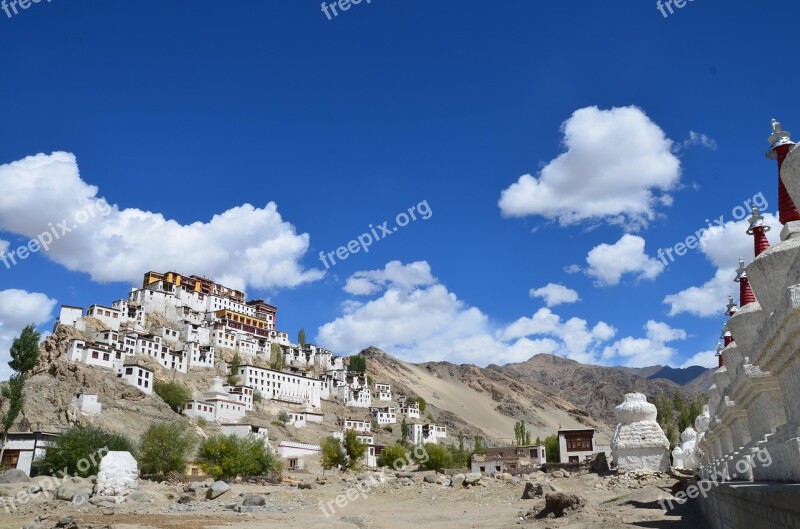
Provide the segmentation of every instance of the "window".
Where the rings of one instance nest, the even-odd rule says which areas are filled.
[[[579,457],[577,456],[569,456],[569,463],[579,463]]]
[[[19,458],[20,450],[5,450],[2,461],[2,466],[6,468],[16,468]]]
[[[592,437],[592,433],[588,432],[575,432],[565,434],[567,450],[572,452],[579,451],[591,451],[593,448]]]
[[[133,373],[133,368],[129,368],[131,367],[127,368],[126,369],[125,374],[128,375],[132,375]]]

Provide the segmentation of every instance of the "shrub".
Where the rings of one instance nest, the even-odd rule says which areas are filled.
[[[83,477],[97,474],[97,470],[101,459],[109,451],[129,451],[136,457],[136,448],[133,442],[125,436],[120,434],[113,434],[101,428],[92,427],[84,428],[74,427],[61,434],[46,451],[45,456],[36,462],[36,466],[40,473],[52,474],[56,472]]]
[[[162,382],[155,380],[153,387],[154,392],[168,405],[177,413],[182,413],[186,404],[192,397],[190,390],[182,384],[175,382]]]
[[[197,417],[196,420],[196,424],[202,428],[204,428],[208,425],[208,421],[205,418],[201,417]]]
[[[170,472],[185,473],[187,461],[192,457],[197,443],[196,435],[190,428],[187,422],[181,421],[171,421],[169,422],[156,422],[151,424],[142,436],[140,443],[140,469],[143,474],[163,476]]]
[[[377,463],[379,467],[389,467],[396,470],[407,466],[410,462],[410,458],[405,449],[402,445],[396,444],[384,448],[380,455],[378,456]]]
[[[273,453],[268,449],[263,440],[254,436],[249,436],[244,438],[231,435],[215,435],[201,443],[198,452],[197,461],[204,472],[218,480],[231,480],[237,477],[266,475],[279,472],[282,466]]]
[[[427,460],[420,460],[420,467],[427,470],[437,470],[443,468],[451,468],[453,465],[452,459],[450,451],[446,448],[436,444],[429,443],[424,445],[425,450],[427,453]]]
[[[335,437],[329,436],[324,439],[321,444],[322,453],[321,457],[323,468],[327,470],[338,467],[346,467],[346,455],[341,442]]]
[[[289,414],[285,411],[281,411],[278,415],[278,422],[285,425],[285,424],[289,422],[290,420]]]
[[[241,365],[241,361],[238,351],[233,356],[231,361],[229,365],[229,373],[227,377],[227,383],[230,385],[235,385],[239,383],[239,379],[238,372]]]

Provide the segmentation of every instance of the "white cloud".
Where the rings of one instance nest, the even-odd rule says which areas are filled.
[[[405,266],[399,261],[393,261],[386,264],[384,270],[363,271],[357,272],[347,280],[344,290],[352,295],[370,295],[383,290],[386,284],[391,284],[406,291],[421,286],[433,285],[437,280],[432,276],[429,264],[424,261],[415,262]]]
[[[578,292],[561,284],[550,283],[545,286],[537,289],[531,289],[528,294],[533,298],[542,298],[548,307],[552,307],[561,304],[579,302],[579,297]]]
[[[715,140],[704,133],[700,133],[693,131],[689,131],[689,138],[685,140],[678,146],[676,146],[676,151],[683,150],[691,146],[698,145],[713,150],[717,150],[717,142]]]
[[[183,225],[160,214],[133,208],[122,209],[98,196],[98,188],[81,180],[74,154],[56,152],[50,155],[41,154],[0,166],[0,230],[33,238],[66,219],[68,228],[75,228],[55,242],[45,256],[70,270],[86,272],[96,281],[119,281],[138,282],[145,270],[178,270],[205,275],[234,288],[255,288],[292,287],[321,278],[325,274],[318,269],[304,270],[300,262],[309,245],[309,234],[297,234],[293,226],[281,218],[274,201],[259,209],[247,203],[213,216],[210,220]]]
[[[32,324],[37,326],[49,321],[57,300],[48,298],[45,294],[28,292],[23,290],[13,289],[0,291],[0,379],[6,380],[12,372],[7,363],[10,359],[9,351],[13,341],[25,326]]]
[[[746,234],[748,223],[744,220],[727,222],[709,229],[703,245],[698,246],[699,250],[716,268],[714,276],[701,285],[690,287],[665,297],[663,302],[670,306],[669,315],[673,316],[684,312],[703,317],[720,316],[724,313],[728,295],[732,295],[738,300],[739,286],[733,282],[739,257],[743,258],[747,265],[753,258],[753,237]],[[772,245],[778,243],[781,226],[774,214],[765,213],[765,221],[771,228],[767,235]]]
[[[598,286],[610,286],[617,285],[624,274],[634,274],[637,279],[653,279],[663,271],[664,267],[660,261],[650,257],[644,252],[645,240],[639,236],[625,234],[617,242],[612,245],[604,243],[597,246],[588,252],[586,260],[588,264],[587,274],[595,279]]]
[[[564,272],[568,274],[574,274],[579,273],[583,271],[582,267],[576,264],[573,264],[569,265],[564,268]]]
[[[685,368],[695,366],[699,366],[707,368],[716,368],[718,365],[718,361],[715,350],[701,351],[689,358],[681,366],[681,368]]]
[[[707,317],[716,315],[723,318],[728,295],[733,295],[737,299],[739,287],[733,280],[736,274],[733,268],[717,269],[714,277],[702,285],[698,286],[693,286],[673,294],[667,295],[662,301],[670,306],[669,315],[674,316],[684,312],[698,316]]]
[[[502,214],[507,217],[542,216],[548,219],[557,219],[562,226],[590,220],[620,224],[631,230],[641,228],[654,218],[656,205],[671,203],[667,193],[678,185],[681,172],[679,159],[672,152],[673,143],[655,123],[639,108],[630,106],[604,110],[588,107],[577,110],[562,125],[564,152],[544,166],[538,178],[527,173],[502,192],[499,204]]]
[[[543,308],[531,318],[522,318],[507,328],[493,326],[486,315],[477,308],[466,304],[433,277],[426,261],[404,265],[393,261],[383,269],[356,273],[347,282],[346,292],[378,296],[366,302],[347,301],[343,304],[341,316],[319,328],[317,342],[326,347],[346,353],[354,353],[372,344],[405,360],[416,361],[446,360],[461,363],[473,363],[482,365],[523,361],[538,353],[557,354],[584,361],[596,359],[593,349],[597,342],[610,339],[616,331],[603,321],[590,329],[584,320],[573,318],[564,322],[548,309]]]
[[[673,328],[664,323],[651,320],[645,324],[646,333],[644,338],[625,337],[606,347],[603,352],[603,357],[607,362],[622,361],[627,367],[642,367],[654,365],[668,365],[677,351],[673,348],[668,346],[670,342],[686,339],[687,334],[684,330]]]

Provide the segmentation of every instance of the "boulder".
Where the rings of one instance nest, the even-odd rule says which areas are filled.
[[[315,488],[313,483],[307,483],[303,482],[305,483],[299,483],[298,485],[298,489],[301,490],[311,490]]]
[[[4,472],[0,477],[0,484],[12,484],[25,483],[30,482],[30,479],[24,471],[17,469],[11,469]]]
[[[193,481],[184,486],[184,492],[197,492],[209,486],[209,484],[202,482]]]
[[[526,482],[521,499],[534,499],[538,497],[542,497],[544,495],[544,491],[541,483]]]
[[[196,502],[198,499],[197,495],[193,493],[187,493],[182,495],[181,495],[179,500],[178,501],[179,504],[186,504],[194,502]]]
[[[557,518],[565,515],[572,511],[578,510],[582,508],[586,505],[586,499],[577,495],[560,492],[546,493],[545,500],[545,511],[542,513],[553,513]]]
[[[230,490],[230,485],[223,481],[215,481],[209,488],[206,494],[206,499],[215,499],[222,495]]]
[[[61,485],[56,492],[56,498],[65,501],[70,501],[76,505],[81,505],[87,502],[91,494],[91,489],[83,488],[72,485]]]
[[[366,516],[352,515],[345,515],[340,518],[340,521],[354,525],[359,529],[372,529],[373,525],[371,518]]]
[[[465,475],[463,482],[463,486],[472,486],[480,484],[482,474],[478,472],[476,473],[469,473]]]
[[[243,499],[242,504],[243,506],[247,506],[258,507],[266,505],[266,500],[263,496],[252,494],[246,494]]]
[[[136,491],[127,496],[126,500],[130,502],[143,503],[148,503],[152,501],[152,499],[150,495],[144,492],[140,491]]]
[[[428,474],[424,476],[423,481],[426,483],[432,484],[436,484],[438,480],[437,475],[433,474]]]

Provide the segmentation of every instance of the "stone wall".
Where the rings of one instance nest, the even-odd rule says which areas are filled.
[[[728,483],[712,487],[705,499],[699,498],[701,508],[708,523],[714,529],[739,529],[743,528],[762,529],[800,529],[800,484],[754,483]]]

